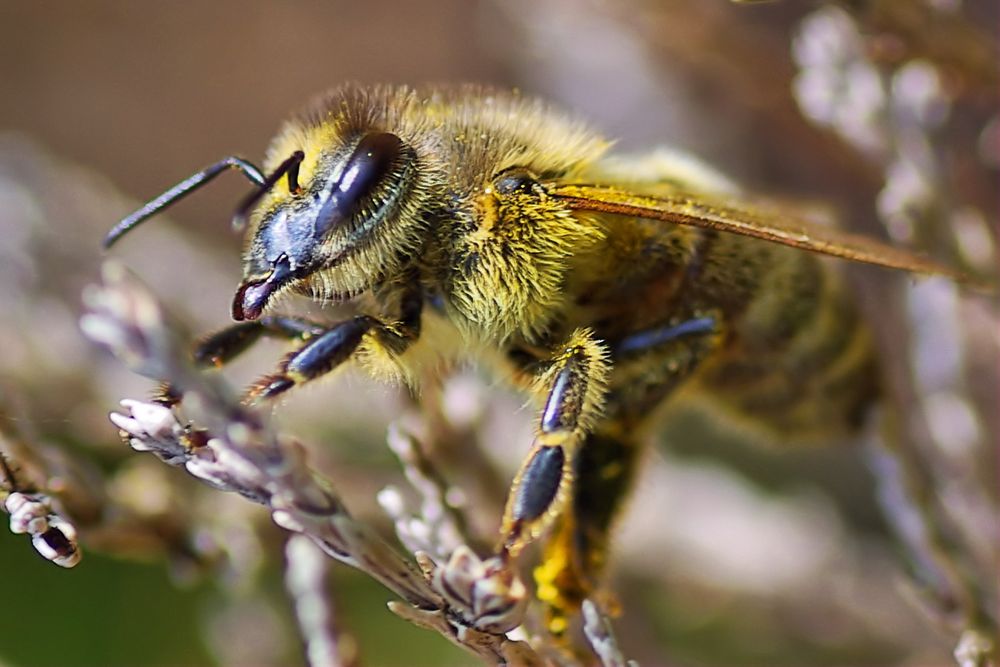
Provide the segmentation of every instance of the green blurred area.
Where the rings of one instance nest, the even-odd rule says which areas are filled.
[[[180,585],[171,580],[166,567],[159,563],[138,563],[87,552],[78,567],[66,571],[42,559],[32,549],[28,538],[0,530],[0,663],[6,666],[57,665],[64,667],[113,667],[142,664],[152,667],[216,665],[205,642],[205,628],[219,593],[211,581]],[[333,596],[344,608],[335,610],[340,624],[356,641],[362,664],[390,667],[419,667],[468,662],[468,655],[438,636],[420,629],[394,616],[385,605],[393,596],[373,580],[341,565],[335,565]],[[261,588],[274,594],[273,604],[283,605],[280,572],[271,567]],[[299,646],[291,646],[284,664],[304,664]],[[240,636],[226,638],[239,643]]]
[[[204,665],[212,663],[198,631],[199,609],[211,593],[209,584],[179,588],[169,578],[165,567],[159,564],[139,564],[87,552],[77,568],[65,570],[45,561],[32,549],[29,538],[2,530],[0,534],[0,661],[12,665],[60,665],[64,667],[86,667],[128,665]]]

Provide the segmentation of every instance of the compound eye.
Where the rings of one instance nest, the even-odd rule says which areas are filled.
[[[542,187],[532,173],[525,169],[519,167],[515,167],[507,170],[498,175],[495,181],[495,188],[498,193],[502,195],[511,195],[515,194],[530,195],[538,195],[542,193]]]
[[[332,187],[330,197],[324,204],[317,218],[316,232],[321,235],[351,219],[359,210],[363,202],[371,196],[392,171],[398,162],[403,151],[403,143],[396,135],[389,133],[372,133],[363,137],[346,163],[337,182]]]

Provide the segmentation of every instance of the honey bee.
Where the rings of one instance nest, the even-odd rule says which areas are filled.
[[[262,168],[231,156],[191,176],[120,222],[105,239],[108,247],[149,217],[232,167],[255,184],[234,215],[237,225],[247,224],[242,279],[231,306],[235,325],[203,340],[194,355],[205,364],[223,365],[264,334],[300,341],[300,346],[246,393],[248,402],[264,403],[353,361],[378,378],[413,384],[451,359],[482,358],[534,398],[539,411],[536,434],[509,492],[497,549],[511,559],[537,538],[547,536],[535,575],[538,598],[546,605],[550,631],[562,633],[582,601],[599,587],[608,558],[610,530],[642,458],[642,435],[660,406],[679,394],[701,395],[785,439],[856,435],[881,388],[873,341],[836,272],[820,254],[926,274],[958,275],[914,254],[745,201],[722,176],[662,151],[632,156],[614,155],[606,138],[537,100],[476,87],[424,89],[348,86],[328,94],[285,124],[271,144]],[[277,298],[296,293],[324,303],[355,302],[358,315],[332,325],[272,315]]]

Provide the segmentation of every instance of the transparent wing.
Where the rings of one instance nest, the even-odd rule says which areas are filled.
[[[849,260],[918,273],[947,276],[964,283],[980,287],[967,275],[922,256],[866,237],[817,224],[774,208],[680,193],[656,196],[639,194],[611,186],[579,184],[545,183],[548,194],[562,200],[569,209],[643,218],[733,233]]]

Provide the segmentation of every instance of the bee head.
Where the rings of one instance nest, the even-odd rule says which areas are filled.
[[[293,121],[274,142],[263,171],[245,159],[232,155],[195,173],[121,220],[108,234],[103,243],[107,249],[139,225],[228,170],[237,169],[257,187],[238,207],[233,223],[239,228],[249,219],[244,252],[243,280],[235,293],[231,314],[235,320],[257,320],[275,295],[286,290],[311,294],[320,300],[344,298],[364,291],[398,267],[407,253],[413,252],[420,242],[424,206],[439,176],[418,154],[410,143],[371,124],[354,123],[347,132],[333,121],[306,125]],[[287,178],[287,188],[278,185]]]
[[[232,314],[235,320],[256,320],[274,295],[286,289],[313,294],[324,299],[361,291],[386,271],[412,235],[398,228],[410,215],[408,197],[416,171],[416,153],[395,134],[372,130],[349,141],[326,147],[311,157],[299,150],[278,166],[256,194],[246,201],[237,214],[238,219],[260,199],[264,202],[252,213],[244,257],[244,276],[233,301]],[[299,164],[309,158],[307,182],[299,183]],[[287,193],[273,184],[285,174],[288,179]]]

